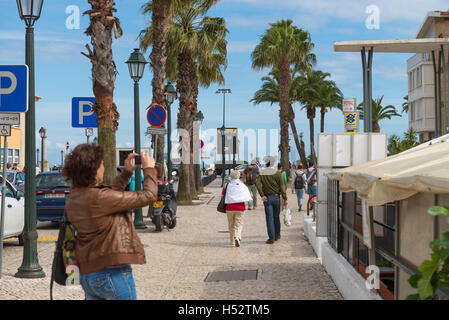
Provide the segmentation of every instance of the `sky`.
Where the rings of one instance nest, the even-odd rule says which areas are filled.
[[[269,73],[270,69],[252,70],[250,54],[269,25],[283,19],[291,19],[296,26],[310,32],[317,60],[316,69],[329,73],[346,98],[356,98],[358,103],[363,101],[361,53],[336,53],[333,49],[334,41],[390,39],[411,39],[415,37],[427,13],[433,10],[448,10],[448,2],[441,0],[338,0],[222,0],[209,11],[208,16],[225,17],[228,30],[228,64],[224,74],[226,81],[225,87],[233,91],[226,96],[226,126],[238,128],[242,131],[253,130],[268,130],[279,130],[279,106],[266,104],[256,106],[249,102],[261,85],[261,78]],[[36,103],[36,130],[44,126],[47,130],[47,156],[51,165],[60,163],[60,151],[64,149],[68,140],[71,148],[86,141],[84,129],[71,127],[71,97],[92,97],[91,64],[80,52],[86,52],[85,46],[91,39],[84,33],[89,23],[88,17],[81,14],[90,8],[87,0],[45,0],[41,16],[35,26],[36,95],[44,98]],[[123,36],[113,42],[113,56],[118,72],[115,85],[114,100],[120,113],[119,128],[117,132],[117,147],[129,147],[133,145],[133,85],[125,62],[134,48],[138,47],[137,37],[150,18],[142,15],[140,8],[145,0],[116,0],[116,7],[123,31]],[[373,98],[384,96],[384,103],[396,106],[399,111],[407,93],[406,61],[413,55],[376,53],[373,62]],[[19,18],[16,1],[11,0],[0,0],[0,64],[23,64],[25,60],[25,25]],[[215,93],[219,85],[213,85],[208,88],[200,88],[198,106],[205,116],[202,126],[205,143],[209,152],[214,142],[214,131],[222,126],[223,98]],[[148,66],[140,83],[140,119],[142,131],[142,145],[147,147],[149,140],[144,134],[148,125],[146,118],[146,109],[152,101],[151,88],[152,72]],[[402,135],[408,126],[408,115],[380,122],[381,132]],[[326,132],[344,132],[344,119],[340,110],[332,110],[326,114]],[[304,133],[304,141],[308,150],[309,126],[305,111],[298,104],[294,104],[297,131]],[[73,22],[73,8],[80,10],[79,28],[67,28],[67,21]],[[378,9],[378,24],[375,29],[366,26],[373,9]],[[175,126],[178,106],[178,100],[173,105],[172,122]],[[294,142],[291,138],[292,158],[299,159]],[[269,145],[266,150],[256,149],[255,153],[268,153]],[[245,146],[246,159],[250,156],[249,148]],[[315,122],[315,128],[319,131],[319,116]],[[144,54],[149,61],[150,50]],[[37,146],[40,139],[36,133]]]

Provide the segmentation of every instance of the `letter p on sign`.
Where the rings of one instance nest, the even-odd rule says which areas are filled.
[[[95,98],[90,98],[76,97],[72,99],[72,127],[85,128],[97,128],[97,114],[93,111],[93,107],[95,104]]]

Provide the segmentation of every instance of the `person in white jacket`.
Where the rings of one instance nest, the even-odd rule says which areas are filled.
[[[248,202],[252,200],[252,197],[249,191],[247,186],[240,180],[240,171],[232,171],[230,177],[231,175],[231,181],[223,188],[222,195],[225,195],[226,214],[227,214],[231,245],[234,246],[239,247],[241,242],[241,237],[243,226],[243,216],[245,212],[245,202]]]

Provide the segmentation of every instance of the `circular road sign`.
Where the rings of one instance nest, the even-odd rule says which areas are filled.
[[[153,105],[153,107],[152,105],[148,111],[147,116],[148,123],[152,126],[157,127],[161,126],[165,123],[166,119],[166,112],[164,108],[162,106],[158,105]]]
[[[200,148],[202,149],[204,146],[204,141],[202,140],[200,140]]]

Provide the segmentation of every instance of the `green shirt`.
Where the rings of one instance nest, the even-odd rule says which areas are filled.
[[[261,197],[263,197],[268,194],[282,195],[283,199],[287,201],[287,196],[285,192],[284,181],[281,172],[276,170],[272,168],[268,168],[260,172],[256,183],[257,189]]]

